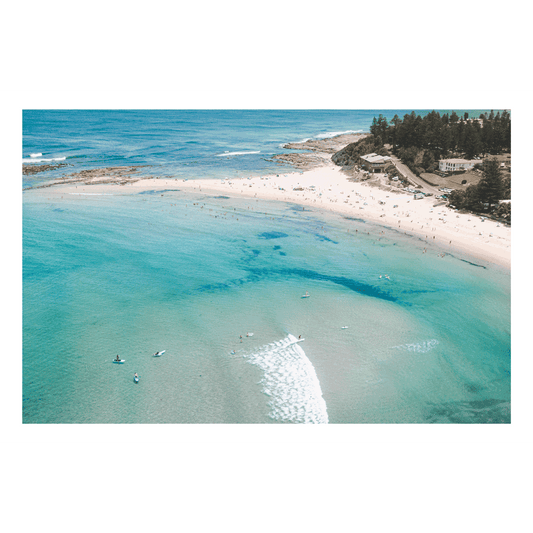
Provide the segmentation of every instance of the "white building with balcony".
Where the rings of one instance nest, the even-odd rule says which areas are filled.
[[[439,161],[439,171],[444,172],[449,172],[462,171],[467,170],[473,168],[475,164],[481,162],[478,160],[452,159],[444,159]]]

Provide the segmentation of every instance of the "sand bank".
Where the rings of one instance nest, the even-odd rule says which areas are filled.
[[[338,168],[331,163],[319,168],[301,172],[233,179],[209,179],[187,180],[165,179],[142,179],[128,184],[76,185],[60,185],[47,189],[46,194],[56,197],[61,194],[100,193],[129,194],[144,190],[173,189],[209,195],[218,194],[294,203],[313,210],[325,209],[347,217],[360,218],[416,235],[430,244],[436,244],[444,251],[454,252],[509,268],[511,261],[511,227],[471,214],[463,214],[444,206],[434,206],[437,202],[433,196],[415,201],[412,194],[399,192],[393,188],[389,190],[351,181]]]

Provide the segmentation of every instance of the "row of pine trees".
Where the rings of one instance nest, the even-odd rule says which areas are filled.
[[[434,110],[424,116],[417,115],[414,111],[404,115],[403,120],[396,115],[389,123],[386,117],[380,114],[378,118],[374,118],[369,131],[375,136],[378,145],[391,144],[394,153],[398,153],[399,149],[407,149],[411,148],[422,149],[429,154],[436,160],[447,157],[451,154],[462,154],[466,159],[509,151],[511,147],[511,123],[510,114],[506,111],[492,111],[488,114],[480,114],[479,118],[482,122],[470,118],[466,111],[461,117],[455,112],[441,114]]]

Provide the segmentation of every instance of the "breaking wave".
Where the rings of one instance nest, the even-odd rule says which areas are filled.
[[[257,154],[261,152],[259,151],[243,151],[241,152],[226,152],[221,154],[217,154],[217,157],[222,157],[231,156],[240,155]]]
[[[420,343],[410,343],[393,347],[393,349],[396,349],[404,351],[419,353],[427,353],[437,345],[439,344],[439,340],[433,339],[432,340],[424,341]]]
[[[37,157],[43,154],[31,154],[31,157],[26,159],[22,159],[22,163],[35,163],[46,162],[61,161],[66,160],[66,157],[48,158],[41,158],[37,159],[36,157]]]
[[[298,344],[300,340],[289,334],[286,338],[259,348],[257,352],[244,356],[248,361],[263,370],[264,376],[260,382],[263,387],[263,392],[271,398],[268,404],[271,409],[269,417],[283,422],[304,423],[328,423],[328,418],[326,404],[322,396],[320,384],[313,366],[303,350]]]
[[[316,135],[314,139],[323,139],[337,137],[337,136],[350,134],[361,133],[364,131],[362,130],[346,130],[348,131],[336,132],[328,132],[321,134]]]

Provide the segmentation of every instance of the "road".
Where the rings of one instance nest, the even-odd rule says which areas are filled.
[[[439,195],[442,194],[437,187],[433,187],[423,180],[415,175],[412,171],[397,158],[391,155],[391,160],[401,174],[417,187],[420,191],[427,193],[431,193],[435,195]]]

